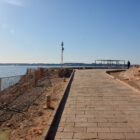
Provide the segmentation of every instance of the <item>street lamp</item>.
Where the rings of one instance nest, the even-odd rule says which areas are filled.
[[[61,45],[62,49],[60,50],[62,50],[61,55],[61,68],[63,65],[63,56],[64,46],[64,42],[62,41]]]

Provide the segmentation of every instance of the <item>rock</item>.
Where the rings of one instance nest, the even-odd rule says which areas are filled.
[[[21,124],[20,129],[22,129],[26,127],[28,126],[25,124]]]
[[[43,114],[43,112],[39,111],[38,114],[38,116],[42,116]]]
[[[33,103],[33,105],[38,106],[38,104],[37,103]]]
[[[7,123],[6,126],[8,127],[12,127],[12,124],[11,123]]]
[[[123,80],[129,80],[129,78],[123,78]]]
[[[44,108],[42,109],[46,110],[47,109],[46,105],[42,107]]]
[[[40,130],[36,130],[35,134],[37,135],[41,135],[42,133],[42,131]]]

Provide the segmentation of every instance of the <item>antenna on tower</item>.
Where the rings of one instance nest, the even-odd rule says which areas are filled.
[[[62,47],[61,52],[62,50],[61,55],[61,67],[63,67],[63,58],[64,46],[64,42],[62,40],[61,47]]]

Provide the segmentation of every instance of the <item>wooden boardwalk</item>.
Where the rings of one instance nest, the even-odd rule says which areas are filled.
[[[114,79],[110,78],[105,72],[105,70],[77,70],[70,90],[69,95],[62,114],[55,137],[55,140],[90,140],[94,139],[105,140],[126,140],[124,139],[131,140],[140,140],[140,94],[136,93],[126,86],[123,85],[119,82]]]

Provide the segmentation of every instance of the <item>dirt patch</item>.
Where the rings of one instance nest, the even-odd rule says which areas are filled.
[[[69,77],[61,76],[60,78],[60,70],[56,69],[44,69],[44,71],[42,77],[38,82],[36,86],[34,86],[33,75],[34,74],[30,74],[23,76],[21,80],[15,85],[10,87],[2,92],[2,95],[0,99],[0,131],[6,131],[6,134],[8,134],[10,140],[39,140],[43,132],[47,125],[48,121],[50,117],[53,112],[53,109],[46,109],[46,96],[47,94],[51,94],[51,108],[55,108],[58,102],[62,97],[62,95],[67,84],[69,79]]]
[[[140,90],[140,66],[134,66],[129,69],[125,71],[119,72],[111,72],[110,74],[119,79],[134,87],[139,90]]]

